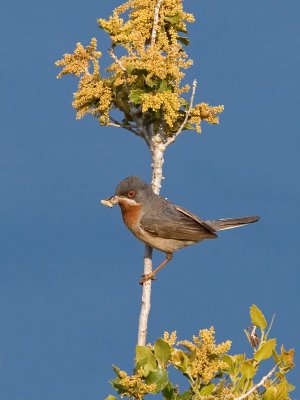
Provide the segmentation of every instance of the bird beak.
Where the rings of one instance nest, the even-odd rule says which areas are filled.
[[[112,196],[104,200],[101,200],[101,204],[102,204],[111,208],[116,204],[119,202],[119,197],[117,195],[113,195],[115,196]]]

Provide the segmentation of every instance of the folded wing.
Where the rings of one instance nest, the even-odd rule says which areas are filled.
[[[146,231],[153,236],[157,236],[163,238],[190,241],[195,241],[195,242],[206,239],[217,238],[216,230],[207,223],[195,215],[181,207],[175,205],[164,199],[165,203],[165,207],[163,208],[163,212],[159,213],[159,207],[155,213],[155,206],[149,218],[148,212],[143,215],[140,222],[140,226]]]

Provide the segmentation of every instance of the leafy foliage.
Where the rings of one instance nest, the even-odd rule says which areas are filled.
[[[190,86],[180,84],[185,75],[184,70],[192,65],[192,61],[188,57],[185,48],[189,43],[186,23],[195,21],[193,15],[184,11],[181,0],[164,0],[157,9],[158,0],[129,0],[114,10],[112,15],[107,20],[103,19],[98,20],[99,27],[105,30],[111,38],[112,46],[110,53],[114,61],[106,70],[106,76],[101,76],[99,61],[101,54],[97,49],[97,42],[94,37],[87,47],[78,42],[73,54],[67,54],[55,64],[63,68],[58,77],[68,74],[72,74],[80,78],[77,92],[74,95],[73,107],[77,110],[77,118],[81,118],[87,114],[91,114],[97,118],[102,125],[116,125],[134,131],[140,136],[144,136],[139,131],[141,124],[153,135],[162,132],[166,137],[174,135],[180,129],[201,131],[201,120],[214,124],[218,124],[218,114],[223,111],[223,106],[212,107],[206,103],[199,103],[190,109],[188,100],[182,95],[190,90]],[[122,122],[114,120],[111,113],[113,109],[118,109],[123,115]],[[120,52],[119,58],[115,52]],[[155,9],[159,11],[156,16]]]
[[[244,354],[228,355],[231,344],[230,340],[216,345],[215,338],[215,333],[213,328],[201,330],[198,336],[194,336],[192,341],[185,340],[176,342],[176,333],[164,333],[164,337],[157,340],[153,345],[143,346],[137,346],[134,372],[131,376],[115,367],[116,378],[111,381],[112,386],[121,397],[127,397],[141,400],[148,394],[161,394],[164,400],[227,400],[243,398],[254,400],[289,400],[289,393],[295,388],[286,379],[287,372],[294,367],[293,359],[294,355],[294,349],[286,351],[282,345],[279,352],[276,351],[276,339],[269,337],[272,321],[269,327],[262,311],[254,305],[250,308],[251,328],[245,331],[253,352],[249,358]],[[189,387],[187,391],[181,392],[178,386],[173,384],[169,378],[169,368],[175,368],[187,379]],[[261,379],[264,361],[272,359],[275,367]],[[109,395],[106,400],[116,400],[115,396]]]

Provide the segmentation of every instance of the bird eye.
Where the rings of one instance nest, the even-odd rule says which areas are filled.
[[[128,197],[131,198],[135,196],[136,192],[134,191],[129,191],[128,193]]]

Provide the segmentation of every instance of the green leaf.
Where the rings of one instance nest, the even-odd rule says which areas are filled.
[[[183,130],[196,130],[195,126],[189,123],[188,123],[184,125]]]
[[[164,364],[170,359],[171,355],[170,347],[168,343],[167,343],[161,338],[159,338],[154,344],[154,354],[156,358]]]
[[[177,398],[177,388],[174,387],[172,383],[169,382],[166,386],[162,391],[162,392],[164,399],[165,400],[176,400]]]
[[[134,64],[130,64],[126,66],[126,72],[130,75],[131,75],[135,68],[136,68]]]
[[[215,387],[215,385],[213,384],[209,384],[211,385],[206,386],[201,389],[199,393],[203,396],[208,395],[210,395],[213,391]]]
[[[120,385],[120,378],[115,378],[115,379],[110,381],[110,382],[115,390],[118,392],[116,393],[122,394],[124,393],[124,389],[122,385]]]
[[[245,388],[245,384],[247,380],[245,377],[246,376],[241,376],[241,377],[237,385],[236,384],[236,389],[238,390],[242,388],[244,389]]]
[[[257,306],[253,304],[250,308],[250,312],[251,320],[253,325],[258,327],[262,329],[263,331],[267,326],[267,322],[262,312]]]
[[[118,366],[112,365],[113,370],[119,378],[120,376],[120,374],[119,374],[121,370],[119,369],[121,368],[116,367]]]
[[[283,382],[276,386],[277,392],[276,396],[276,400],[282,400],[289,399],[287,388],[285,383]]]
[[[190,362],[190,360],[188,356],[181,350],[177,350],[177,349],[172,352],[172,354],[171,361],[173,365],[181,371],[185,372],[187,369]]]
[[[186,28],[180,27],[182,28],[176,27],[177,32],[181,32],[187,34],[188,32]]]
[[[273,387],[268,387],[263,395],[263,400],[276,400],[276,397],[277,391],[276,387],[272,386]]]
[[[158,92],[161,93],[166,92],[164,91],[170,90],[170,89],[166,80],[162,80],[159,87]]]
[[[117,400],[117,398],[116,397],[112,395],[108,395],[105,399],[106,400]]]
[[[275,350],[274,349],[272,353],[275,364],[279,364],[280,362],[281,361],[279,356]]]
[[[238,354],[231,356],[232,359],[236,365],[237,365],[244,361],[246,357],[245,354]]]
[[[276,343],[276,339],[271,339],[267,341],[254,353],[254,359],[259,362],[266,359],[270,358],[272,355],[274,349],[275,351]]]
[[[171,23],[171,24],[175,24],[175,25],[179,23],[181,19],[179,15],[177,13],[176,15],[168,17],[164,17],[164,20]]]
[[[189,400],[191,397],[191,392],[189,391],[187,391],[183,393],[178,395],[177,398],[177,400]]]
[[[294,357],[294,349],[291,349],[288,351],[287,352],[282,344],[281,349],[280,360],[281,360],[285,367],[291,368],[290,369],[294,367],[294,361],[293,363]]]
[[[185,37],[177,36],[177,40],[184,44],[184,45],[188,46],[190,42],[188,37]]]
[[[162,390],[167,386],[169,382],[168,373],[164,370],[157,370],[155,371],[150,371],[148,375],[145,380],[146,383],[149,384],[155,384],[156,386],[156,393],[160,392]]]
[[[152,88],[156,86],[157,85],[157,81],[150,78],[146,78],[145,82],[147,86],[151,87]]]
[[[141,100],[141,95],[145,92],[142,90],[138,89],[136,90],[131,90],[129,97],[130,101],[131,101],[135,104],[140,104]]]
[[[156,369],[157,367],[157,361],[155,357],[150,348],[149,348],[145,346],[136,346],[136,363],[143,362],[144,362],[145,359],[147,364],[148,363],[152,368]]]
[[[288,382],[287,381],[286,387],[288,392],[294,391],[296,388],[296,387]]]
[[[149,374],[150,370],[156,369],[156,367],[154,368],[148,363],[147,359],[143,359],[136,363],[134,371],[135,371],[136,374],[142,367],[143,369],[143,375],[145,378]]]
[[[233,361],[232,357],[226,354],[222,357],[222,361],[226,363],[228,366],[228,368],[226,368],[226,372],[227,370],[229,374],[233,373],[235,369],[234,365],[234,361]]]
[[[188,389],[187,391],[182,393],[177,396],[177,400],[189,400],[191,397],[191,393]]]
[[[248,380],[253,378],[256,372],[255,368],[251,362],[250,361],[246,361],[241,364],[240,370],[243,376],[245,376]]]

